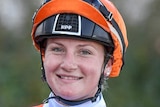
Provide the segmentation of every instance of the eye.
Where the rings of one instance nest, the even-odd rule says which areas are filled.
[[[80,54],[83,55],[90,55],[92,52],[91,51],[86,49],[82,49],[81,51],[80,49]]]
[[[64,49],[60,47],[52,47],[52,49],[51,50],[55,53],[61,54],[64,53]]]

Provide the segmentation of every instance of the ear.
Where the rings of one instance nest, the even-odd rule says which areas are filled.
[[[112,59],[109,59],[109,60],[105,67],[104,72],[104,76],[107,77],[109,76],[112,70]]]

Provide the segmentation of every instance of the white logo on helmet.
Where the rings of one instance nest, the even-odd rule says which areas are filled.
[[[59,28],[58,26],[58,28],[56,31],[57,25],[56,27],[58,19],[60,14],[58,14],[57,16],[56,14],[55,22],[53,24],[52,34],[62,34],[75,35],[80,36],[81,34],[81,16],[78,16],[78,31],[77,32],[71,31],[74,27],[72,25],[68,24],[61,24]]]
[[[72,28],[72,26],[70,25],[61,25],[61,29],[67,30],[71,30]]]

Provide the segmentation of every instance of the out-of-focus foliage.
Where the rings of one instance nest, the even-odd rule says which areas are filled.
[[[125,65],[119,77],[117,78],[112,78],[108,80],[109,88],[104,93],[105,99],[107,103],[108,107],[158,107],[160,104],[160,66],[160,8],[160,0],[154,0],[149,6],[149,11],[147,15],[139,14],[139,16],[142,20],[137,23],[131,23],[131,19],[126,12],[131,10],[124,6],[125,5],[125,0],[112,0],[115,4],[120,10],[126,22],[127,27],[128,31],[129,47],[126,54],[125,61]],[[40,3],[40,0],[15,0],[14,2],[20,5],[23,13],[24,11],[24,15],[19,15],[21,20],[15,21],[17,24],[13,25],[10,21],[14,22],[12,18],[8,17],[2,19],[2,11],[0,11],[0,107],[29,107],[33,105],[40,104],[42,100],[48,96],[49,90],[46,84],[42,82],[40,78],[41,74],[40,67],[40,56],[37,51],[33,47],[30,34],[31,30],[32,23],[31,21],[32,15]],[[17,28],[18,22],[22,21],[20,27]],[[12,28],[7,28],[8,24],[12,24]],[[2,5],[2,0],[0,0],[0,7],[4,7]],[[139,6],[135,2],[134,7]],[[10,5],[8,5],[8,9],[12,9]],[[136,12],[131,15],[137,15]],[[11,10],[8,11],[11,14]],[[147,18],[143,18],[144,15]],[[4,25],[6,22],[7,26]],[[16,12],[12,14],[16,14],[17,10]]]

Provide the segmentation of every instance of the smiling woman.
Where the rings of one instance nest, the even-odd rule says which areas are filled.
[[[62,39],[48,39],[48,40],[45,53],[44,64],[45,71],[47,82],[51,88],[57,96],[60,96],[65,99],[72,100],[82,100],[85,98],[93,97],[96,92],[99,78],[101,73],[102,65],[103,65],[104,57],[100,57],[105,55],[104,54],[104,47],[101,45],[95,42],[72,39],[60,38]]]
[[[105,78],[115,77],[119,75],[121,69],[123,64],[123,57],[125,53],[128,43],[126,32],[126,28],[123,20],[120,14],[114,5],[110,1],[106,0],[66,0],[45,0],[45,1],[37,12],[34,14],[33,19],[32,37],[35,48],[39,51],[41,55],[42,67],[42,76],[48,85],[51,91],[49,97],[45,100],[45,104],[39,106],[48,107],[65,107],[63,106],[72,107],[106,107],[105,101],[104,101],[102,93],[102,88]]]

